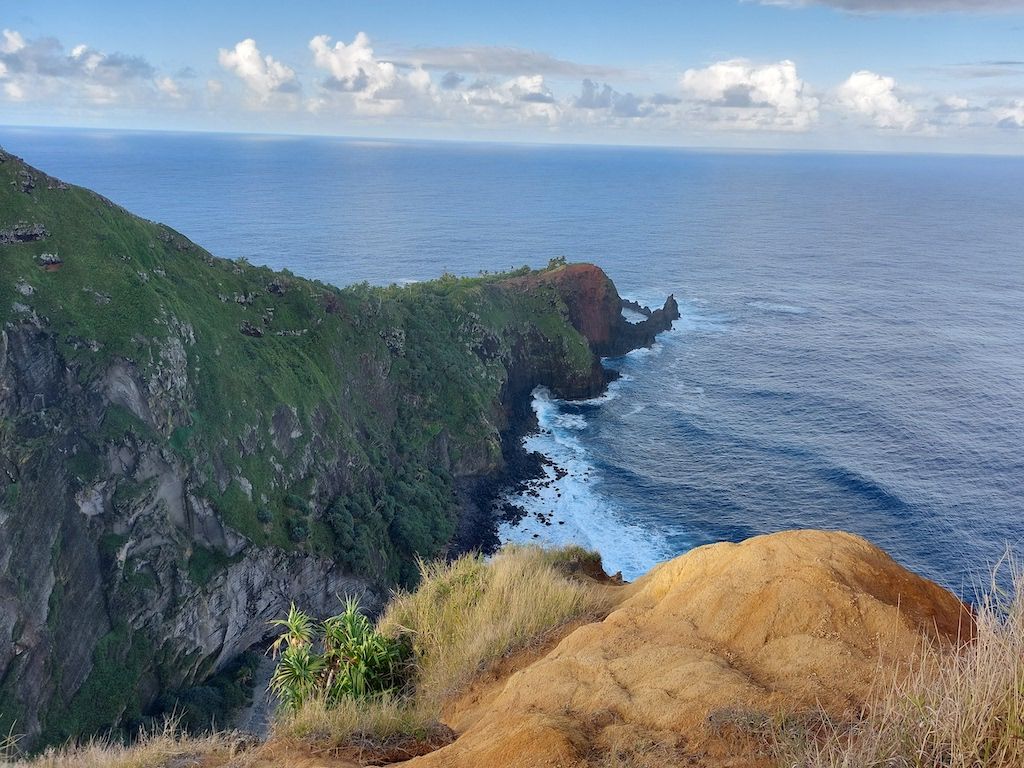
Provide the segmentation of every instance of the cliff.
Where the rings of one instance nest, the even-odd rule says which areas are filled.
[[[471,505],[470,490],[503,470],[522,401],[540,384],[565,397],[593,396],[608,380],[599,358],[649,343],[678,316],[673,299],[638,326],[625,323],[615,287],[601,270],[591,265],[554,266],[548,270],[384,288],[361,285],[341,289],[241,262],[219,260],[166,226],[140,219],[92,192],[63,183],[0,151],[0,708],[2,730],[15,719],[28,747],[139,719],[160,692],[201,681],[261,638],[293,598],[319,613],[334,610],[338,594],[361,593],[371,607],[390,585],[415,579],[414,558],[444,555]]]

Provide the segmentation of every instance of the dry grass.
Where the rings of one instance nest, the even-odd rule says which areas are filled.
[[[823,717],[816,728],[780,729],[775,733],[783,765],[805,768],[1021,768],[1024,764],[1024,579],[1015,567],[1011,595],[994,588],[978,608],[976,639],[956,652],[929,646],[911,672],[885,683],[883,691],[856,723],[834,723]]]
[[[51,748],[39,755],[29,758],[15,758],[14,743],[8,738],[5,751],[4,742],[0,739],[0,764],[6,768],[160,768],[192,758],[203,758],[204,764],[222,765],[242,754],[251,744],[250,740],[233,734],[220,733],[204,737],[190,737],[182,735],[173,724],[168,724],[165,728],[144,734],[130,746],[99,739],[80,744],[71,744],[57,748]]]
[[[488,563],[477,557],[467,556],[450,563],[421,564],[422,582],[416,591],[397,595],[378,624],[381,632],[393,635],[407,634],[412,640],[417,667],[415,696],[422,707],[438,711],[443,702],[460,692],[479,671],[509,653],[526,646],[565,624],[583,618],[597,618],[607,612],[610,605],[609,589],[586,579],[569,578],[566,573],[577,568],[580,559],[593,556],[578,549],[546,550],[536,547],[506,547]]]
[[[429,739],[437,727],[436,715],[426,712],[412,700],[399,698],[381,697],[364,701],[346,699],[329,708],[320,700],[309,701],[294,713],[281,713],[275,723],[273,736],[277,739],[294,740],[316,745],[318,750],[336,750],[354,743],[386,743],[397,738],[406,737]]]
[[[385,635],[407,637],[412,643],[415,667],[412,690],[405,696],[347,702],[330,709],[317,700],[309,703],[296,712],[280,714],[272,730],[274,739],[316,744],[318,749],[336,750],[355,743],[384,744],[406,736],[428,741],[439,739],[438,717],[445,702],[464,688],[478,672],[505,655],[526,646],[569,622],[605,613],[610,605],[608,588],[568,574],[592,571],[599,563],[597,556],[576,547],[550,551],[538,547],[506,547],[488,563],[478,556],[465,556],[452,562],[420,563],[422,581],[415,591],[396,594],[376,628]]]

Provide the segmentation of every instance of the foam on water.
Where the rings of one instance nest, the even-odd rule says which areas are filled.
[[[796,315],[804,315],[808,313],[808,309],[803,307],[787,304],[761,300],[747,302],[747,306],[769,312]]]
[[[502,542],[535,543],[550,545],[580,544],[601,553],[607,571],[621,571],[625,579],[633,579],[645,573],[652,565],[665,557],[669,549],[663,537],[627,521],[614,502],[602,492],[600,471],[589,452],[577,437],[589,426],[585,415],[563,411],[570,405],[557,399],[546,388],[538,388],[533,394],[533,407],[540,430],[524,439],[525,450],[539,452],[548,460],[543,477],[529,482],[526,488],[509,496],[506,501],[524,510],[525,514],[519,521],[502,523],[498,533]],[[623,380],[619,379],[603,396],[571,405],[598,407],[619,395]]]
[[[542,386],[534,390],[532,406],[537,418],[538,431],[524,438],[524,449],[542,454],[547,461],[543,477],[529,482],[524,489],[510,495],[503,501],[526,511],[521,520],[504,522],[499,529],[500,541],[552,545],[579,544],[600,552],[607,572],[621,571],[626,580],[637,578],[658,562],[678,553],[663,534],[628,520],[613,499],[602,491],[603,480],[599,462],[581,440],[582,433],[591,427],[585,412],[593,408],[592,418],[600,418],[601,408],[618,399],[635,393],[634,376],[626,371],[632,366],[644,364],[665,353],[666,341],[688,329],[704,328],[718,320],[704,316],[683,303],[675,330],[667,332],[651,348],[640,348],[616,359],[606,359],[605,365],[619,374],[602,395],[587,400],[567,402],[558,399]],[[646,410],[646,403],[626,403],[622,418],[634,417]]]

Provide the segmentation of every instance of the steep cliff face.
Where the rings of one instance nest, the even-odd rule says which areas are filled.
[[[500,440],[512,407],[540,383],[567,397],[592,395],[607,383],[598,357],[651,341],[667,314],[636,328],[623,326],[615,288],[598,268],[572,266],[513,276],[441,281],[402,288],[333,287],[249,265],[216,259],[167,227],[138,219],[93,193],[64,184],[0,151],[0,594],[0,729],[16,720],[29,745],[87,732],[140,715],[159,691],[198,681],[260,638],[293,598],[320,613],[335,609],[338,595],[361,593],[372,606],[386,586],[411,578],[414,557],[443,554],[460,518],[459,483],[496,473],[504,462]]]
[[[601,356],[612,357],[622,355],[634,349],[652,345],[657,334],[671,327],[673,321],[680,318],[678,304],[671,294],[662,308],[653,310],[633,302],[626,302],[619,295],[612,280],[597,267],[587,264],[572,264],[553,271],[525,276],[518,281],[528,290],[541,285],[552,286],[568,307],[570,321],[588,340],[593,350]],[[645,319],[637,323],[630,322],[622,314],[624,304],[644,315]]]

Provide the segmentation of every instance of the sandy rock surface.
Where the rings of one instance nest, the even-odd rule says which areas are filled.
[[[645,756],[643,764],[722,766],[768,766],[762,723],[773,714],[809,712],[818,702],[837,716],[861,705],[878,674],[911,660],[924,642],[956,643],[974,630],[969,611],[948,591],[906,570],[861,538],[845,533],[795,531],[703,547],[659,566],[636,583],[623,588],[623,601],[604,621],[578,627],[547,653],[510,676],[496,695],[483,696],[478,714],[456,707],[465,730],[452,745],[404,764],[412,768],[496,768],[615,765],[616,756]]]

